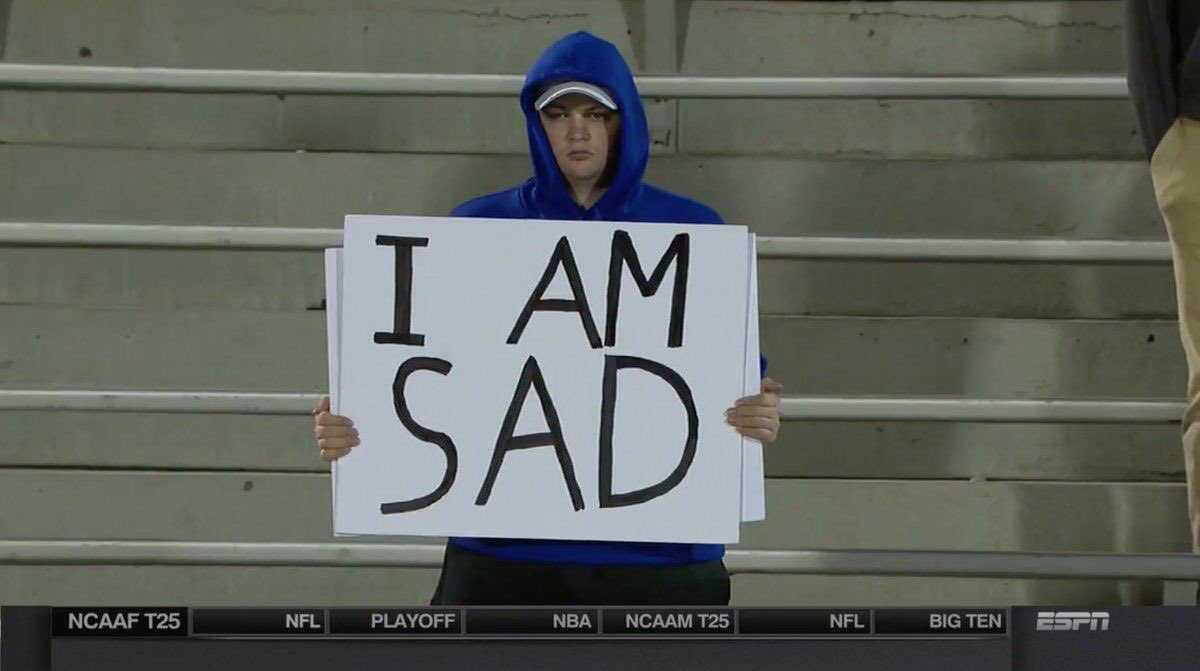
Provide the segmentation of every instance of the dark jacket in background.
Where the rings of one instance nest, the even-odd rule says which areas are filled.
[[[1177,117],[1184,116],[1200,119],[1200,0],[1124,0],[1125,18],[1125,57],[1128,82],[1147,156],[1152,156],[1159,143]]]

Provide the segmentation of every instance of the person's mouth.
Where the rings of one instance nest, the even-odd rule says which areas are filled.
[[[571,160],[579,161],[588,159],[592,156],[592,152],[584,150],[576,150],[568,153],[568,158]]]

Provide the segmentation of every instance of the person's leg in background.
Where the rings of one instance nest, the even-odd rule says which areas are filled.
[[[1187,496],[1193,551],[1200,552],[1200,476],[1197,470],[1200,459],[1200,120],[1180,116],[1165,135],[1153,154],[1151,168],[1157,200],[1166,224],[1171,243],[1182,342],[1188,365],[1187,404],[1182,426],[1184,458],[1187,483]]]
[[[0,59],[3,59],[8,26],[8,18],[11,12],[12,0],[0,0]]]

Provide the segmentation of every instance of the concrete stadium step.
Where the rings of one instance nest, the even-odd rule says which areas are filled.
[[[286,97],[239,95],[1,93],[0,98],[0,143],[50,146],[267,151],[289,150],[406,153],[528,154],[524,118],[513,100]],[[830,159],[972,159],[1061,160],[1104,158],[1140,159],[1144,155],[1128,101],[711,101],[680,103],[675,153],[686,156],[769,156]]]
[[[757,101],[752,104],[736,101],[681,102],[678,146],[681,154],[731,156],[754,155],[841,159],[970,159],[1057,160],[1103,158],[1142,159],[1143,151],[1129,101]]]
[[[1172,319],[1176,312],[1173,280],[1169,266],[1123,267],[984,264],[876,263],[802,263],[772,260],[760,265],[760,310],[765,314],[798,315],[919,316],[953,317],[958,316],[1057,319]]]
[[[766,317],[763,322],[764,348],[772,360],[771,374],[786,383],[788,393],[807,395],[957,395],[990,398],[1175,398],[1182,393],[1185,375],[1173,322],[1094,322],[967,319],[877,319]],[[325,390],[323,313],[198,310],[119,310],[8,306],[0,314],[20,328],[0,352],[0,385],[10,388],[97,388],[319,392]],[[769,452],[768,474],[775,477],[846,477],[1039,479],[1182,480],[1177,426],[996,425],[951,423],[899,423],[795,422],[786,426],[779,444]],[[5,459],[9,465],[313,471],[325,468],[312,454],[309,423],[305,418],[118,414],[75,412],[14,412],[0,430],[0,444],[32,446]]]
[[[39,306],[49,308],[85,307],[129,313],[139,310],[227,310],[248,312],[236,319],[261,319],[298,318],[303,311],[319,311],[324,297],[322,257],[319,252],[278,252],[92,249],[24,249],[4,248],[0,250],[0,306]],[[322,312],[310,323],[319,324],[324,317]]]
[[[1115,1],[859,2],[766,2],[725,0],[694,2],[688,17],[688,33],[683,60],[685,71],[700,74],[813,75],[896,74],[981,74],[1122,72],[1121,38],[1122,16],[1120,3]]]
[[[0,384],[12,387],[166,389],[314,392],[327,389],[324,312],[255,312],[204,310],[172,310],[160,311],[102,310],[88,311],[43,307],[0,307],[3,320],[15,326],[1,347]]]
[[[238,0],[211,0],[201,4],[180,0],[116,0],[112,2],[13,0],[5,58],[22,62],[197,68],[409,72],[515,72],[514,66],[522,62],[521,73],[552,40],[575,30],[590,29],[616,43],[626,58],[634,61],[634,52],[621,0],[518,0],[501,4],[484,0],[416,0],[382,3],[371,0],[266,0],[249,4]]]
[[[759,234],[986,236],[1162,239],[1165,235],[1150,191],[1146,165],[1140,162],[1011,163],[999,162],[819,162],[740,159],[691,160],[658,158],[650,172],[653,182],[707,200],[733,222],[747,222]],[[518,182],[528,174],[526,159],[510,158],[97,150],[0,146],[0,195],[0,220],[228,224],[338,227],[345,212],[442,214],[469,197]],[[764,314],[811,314],[975,316],[1071,318],[1171,318],[1175,310],[1170,266],[1095,266],[765,261],[761,267]],[[9,278],[0,288],[6,302],[71,304],[77,292],[102,305],[228,305],[248,309],[298,309],[318,303],[322,294],[318,255],[286,254],[264,257],[238,252],[134,252],[3,250]],[[181,282],[162,282],[163,275],[182,277]]]
[[[905,319],[770,317],[762,319],[763,349],[770,356],[772,374],[787,382],[787,392],[800,395],[917,394],[997,398],[1178,398],[1186,381],[1186,369],[1176,323],[1164,321],[1102,321],[909,318]]]
[[[1116,267],[1009,264],[951,264],[896,262],[812,262],[768,260],[760,264],[760,308],[763,315],[837,315],[897,317],[966,317],[1171,320],[1175,316],[1174,287],[1170,265]],[[323,295],[321,259],[316,253],[206,252],[180,251],[4,250],[0,250],[0,304],[17,305],[80,306],[117,309],[209,308],[274,311],[299,311],[319,308]]]
[[[330,467],[319,459],[314,441],[312,421],[306,417],[148,413],[118,413],[71,411],[6,411],[6,421],[0,424],[0,444],[14,447],[5,451],[5,467],[128,469],[173,469],[191,471],[253,471],[327,473]]]
[[[1181,397],[1187,377],[1176,325],[1170,322],[1040,320],[766,317],[762,320],[763,350],[769,357],[771,375],[787,384],[787,393],[802,395],[945,395],[988,398],[1100,398],[1157,399]],[[0,309],[10,335],[0,346],[0,385],[7,387],[90,388],[313,393],[326,388],[324,312],[235,311],[210,309],[126,310],[7,306]]]
[[[1116,2],[907,2],[879,3],[701,2],[693,6],[682,62],[683,73],[738,76],[968,74],[1006,75],[1123,72],[1120,4]],[[682,152],[725,155],[752,154],[850,158],[1042,158],[1141,157],[1132,111],[1127,101],[717,101],[682,101],[679,106],[679,147]]]
[[[438,571],[434,569],[400,569],[361,567],[337,568],[301,567],[251,567],[243,566],[187,567],[146,565],[126,566],[73,566],[0,566],[0,594],[6,603],[71,606],[124,604],[139,605],[185,604],[189,606],[269,606],[292,607],[299,603],[316,603],[328,606],[361,606],[427,605],[437,583]]]
[[[660,157],[650,161],[649,182],[708,202],[729,222],[746,224],[762,235],[888,235],[962,237],[1037,237],[1166,239],[1154,197],[1147,163],[1140,161],[810,161],[785,159]],[[469,198],[518,184],[532,171],[527,157],[264,152],[147,151],[0,145],[0,220],[259,225],[339,227],[346,212],[441,215]]]
[[[767,451],[766,471],[770,477],[839,478],[1026,480],[1184,482],[1184,467],[1179,427],[1176,423],[1157,425],[985,424],[956,423],[790,422],[784,426],[778,442]]]
[[[1184,478],[1179,425],[1120,425],[912,423],[789,422],[767,454],[766,472],[772,478],[830,478],[1044,480],[1077,480],[1182,482]],[[324,473],[329,467],[316,457],[310,421],[302,417],[75,412],[11,411],[0,425],[0,444],[19,447],[8,451],[4,464],[9,467],[126,469],[158,469]]]
[[[25,62],[212,68],[293,69],[434,72],[522,72],[548,42],[572,30],[587,29],[615,42],[633,64],[639,55],[630,33],[641,33],[640,3],[617,0],[519,0],[500,7],[486,0],[412,0],[402,3],[380,3],[369,0],[269,0],[249,4],[235,0],[211,0],[201,5],[183,0],[111,0],[107,2],[14,0],[6,57]],[[1116,1],[926,2],[862,3],[701,0],[685,4],[678,20],[685,27],[683,69],[713,74],[931,74],[1086,73],[1122,71],[1120,3]]]
[[[197,9],[180,2],[152,4],[134,0],[96,6],[76,1],[52,4],[16,2],[6,56],[10,61],[190,67],[451,72],[523,72],[547,42],[582,26],[615,41],[635,67],[640,54],[641,16],[629,22],[620,2],[531,2],[503,13],[481,2],[417,3],[400,6],[319,2],[300,8],[282,2],[249,8],[226,0]],[[741,75],[1121,73],[1119,2],[919,2],[864,7],[843,3],[695,2],[686,13],[681,68],[684,73]],[[510,100],[414,99],[122,94],[8,93],[0,97],[0,142],[97,146],[266,150],[290,149],[387,152],[526,153],[522,116]],[[680,104],[675,144],[686,155],[774,155],[847,158],[1040,158],[1141,157],[1128,101],[866,101],[685,101]],[[323,49],[296,49],[296,44],[322,43]]]
[[[589,28],[617,41],[628,59],[635,60],[620,1],[576,2],[523,1],[498,10],[492,3],[474,1],[395,3],[275,0],[251,5],[229,0],[202,3],[123,0],[112,4],[16,2],[12,10],[5,56],[8,61],[201,68],[500,73],[523,71],[549,42],[573,30]],[[524,138],[523,124],[514,104],[478,101],[455,113],[464,103],[452,101],[321,99],[277,100],[272,96],[149,96],[5,93],[0,99],[0,121],[4,141],[196,146],[254,148],[326,148],[336,146],[357,150],[401,148],[434,132],[432,148],[454,152],[456,138],[477,137],[481,151],[508,151]],[[413,115],[433,115],[418,126]]]
[[[1068,483],[770,479],[767,486],[768,520],[743,527],[741,548],[823,547],[897,549],[1022,550],[1056,552],[1182,552],[1186,546],[1186,510],[1183,484],[1083,482]],[[329,480],[326,475],[304,474],[49,470],[9,468],[0,470],[0,488],[16,500],[38,500],[41,506],[0,508],[0,528],[5,538],[254,541],[331,541]]]
[[[978,579],[853,576],[738,575],[733,577],[733,599],[735,605],[773,604],[824,607],[830,604],[867,607],[883,604],[960,606],[965,603],[998,606],[1072,604],[1080,607],[1120,605],[1162,605],[1162,583],[1158,581],[1132,582],[1077,580]]]

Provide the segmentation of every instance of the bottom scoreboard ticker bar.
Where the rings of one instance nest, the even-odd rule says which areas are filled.
[[[952,637],[1009,636],[1010,610],[1001,608],[844,608],[616,607],[594,608],[566,607],[465,607],[347,608],[152,608],[56,607],[52,609],[52,636],[101,637],[377,637],[381,638],[514,637],[779,637],[880,638],[892,636],[923,637]]]

